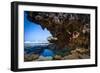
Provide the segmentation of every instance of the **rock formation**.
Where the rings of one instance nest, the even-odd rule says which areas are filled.
[[[69,13],[63,13],[47,12],[35,12],[27,11],[27,17],[29,21],[36,23],[40,25],[41,25],[41,26],[44,31],[45,27],[52,35],[52,37],[50,40],[50,36],[48,41],[51,43],[54,43],[56,46],[57,44],[56,49],[61,49],[66,48],[72,46],[75,48],[75,45],[77,45],[81,43],[83,44],[80,44],[84,46],[88,45],[87,47],[88,49],[90,42],[89,44],[90,39],[89,41],[90,31],[89,33],[90,26],[89,28],[90,24],[90,16],[89,14],[85,14]],[[78,41],[76,44],[72,44],[75,42],[72,43],[72,40],[73,42],[76,38]],[[79,37],[81,38],[80,41],[82,42],[79,42],[78,37],[79,38]],[[85,38],[83,42],[82,38]],[[84,41],[85,41],[87,40],[87,41],[85,44]]]

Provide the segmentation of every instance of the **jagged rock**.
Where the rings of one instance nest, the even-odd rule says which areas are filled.
[[[81,48],[77,48],[73,50],[70,52],[72,53],[66,56],[65,55],[63,59],[89,59],[90,57],[89,53],[86,52],[89,52],[89,49]]]
[[[32,55],[28,54],[25,54],[24,57],[24,61],[33,61],[37,59],[38,59],[39,55],[37,54],[30,54]]]
[[[89,49],[81,48],[77,48],[76,51],[82,54],[86,53],[90,50]]]
[[[46,39],[48,39],[48,41],[53,40],[57,40],[57,38],[55,37],[50,36]]]
[[[69,59],[79,59],[79,54],[76,52],[74,53],[64,57],[63,59],[66,59],[64,60]]]

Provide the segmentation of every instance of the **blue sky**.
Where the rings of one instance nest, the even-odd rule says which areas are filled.
[[[48,42],[47,39],[50,35],[51,36],[50,32],[46,29],[43,30],[40,25],[37,24],[29,21],[27,19],[27,15],[25,11],[24,12],[24,40],[25,42],[28,41],[35,42],[39,41],[37,42],[42,41]]]

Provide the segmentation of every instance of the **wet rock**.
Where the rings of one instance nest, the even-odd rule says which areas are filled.
[[[41,61],[45,61],[52,60],[54,58],[51,56],[45,56],[47,57],[40,55],[42,56],[38,56],[40,57],[36,60]]]

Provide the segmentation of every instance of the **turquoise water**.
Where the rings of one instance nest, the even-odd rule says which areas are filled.
[[[30,55],[34,53],[40,55],[44,56],[45,57],[51,56],[52,58],[54,55],[54,51],[50,49],[52,48],[48,47],[48,45],[44,44],[43,45],[37,44],[39,45],[33,44],[34,45],[30,44],[25,44],[24,47],[24,51],[26,54],[30,54]]]
[[[48,49],[44,49],[44,50],[41,55],[45,57],[50,56],[54,56],[54,55],[53,51]]]

